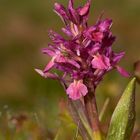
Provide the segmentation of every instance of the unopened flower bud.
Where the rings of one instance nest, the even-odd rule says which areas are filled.
[[[137,79],[138,83],[140,83],[140,60],[138,60],[138,61],[134,63],[134,74]]]

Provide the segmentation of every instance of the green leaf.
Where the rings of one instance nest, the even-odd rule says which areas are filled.
[[[136,80],[137,79],[133,78],[128,85],[119,101],[117,106],[112,116],[112,117],[108,133],[107,140],[129,140],[131,136],[133,130],[135,119],[135,88]]]

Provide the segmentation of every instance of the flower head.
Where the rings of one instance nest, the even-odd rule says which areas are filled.
[[[60,16],[65,25],[62,30],[68,37],[68,39],[63,38],[62,36],[51,30],[49,33],[49,36],[52,41],[52,44],[49,44],[48,47],[43,49],[43,53],[48,55],[52,58],[43,71],[36,69],[39,74],[44,77],[49,78],[60,80],[66,87],[66,91],[70,99],[76,100],[87,94],[89,89],[96,87],[103,78],[106,73],[113,69],[117,69],[123,76],[128,76],[128,73],[118,65],[119,62],[124,55],[124,52],[116,53],[112,50],[112,45],[115,40],[115,35],[114,37],[111,31],[112,21],[111,19],[99,20],[96,24],[92,26],[88,26],[88,18],[90,7],[91,0],[87,0],[87,3],[82,7],[74,8],[74,4],[73,0],[69,0],[68,8],[66,8],[62,5],[56,2],[54,6],[54,11]],[[56,73],[52,73],[51,69],[56,69],[62,71],[63,75],[57,75]]]

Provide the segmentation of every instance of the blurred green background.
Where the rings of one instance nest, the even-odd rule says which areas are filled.
[[[33,119],[37,119],[45,130],[52,135],[56,132],[59,125],[58,115],[60,111],[58,104],[61,99],[66,97],[65,93],[58,82],[41,78],[34,70],[34,68],[43,68],[48,61],[48,57],[41,53],[41,48],[46,47],[49,41],[48,36],[48,30],[51,29],[60,32],[63,24],[58,16],[53,11],[53,5],[56,0],[0,0],[0,116],[2,121],[2,116],[9,112],[12,114],[27,113]],[[114,50],[118,51],[123,50],[126,52],[125,58],[121,61],[121,65],[126,68],[129,72],[133,73],[133,63],[139,59],[140,59],[140,0],[93,0],[92,6],[91,8],[89,24],[94,24],[101,13],[104,11],[104,18],[108,17],[113,19],[114,23],[112,29],[113,33],[117,36],[117,40],[114,46]],[[129,79],[124,78],[115,71],[113,71],[106,76],[104,80],[100,85],[97,90],[98,105],[100,110],[106,98],[110,97],[111,101],[108,109],[108,113],[104,119],[105,123],[111,114]],[[137,112],[137,121],[136,125],[140,127],[140,96],[139,87],[137,86],[136,110]],[[57,0],[57,2],[67,4],[68,0]],[[76,0],[76,4],[80,4],[86,1]],[[1,124],[0,128],[3,129],[5,125]]]

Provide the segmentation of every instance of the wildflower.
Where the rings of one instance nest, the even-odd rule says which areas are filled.
[[[55,3],[54,7],[54,11],[60,16],[66,26],[61,29],[68,37],[68,39],[63,38],[62,36],[51,30],[49,33],[49,36],[52,41],[52,44],[49,44],[48,47],[43,49],[43,53],[48,55],[52,58],[46,66],[44,70],[35,69],[42,76],[46,78],[50,78],[59,80],[65,85],[67,94],[72,100],[76,100],[81,98],[81,97],[86,95],[91,88],[96,88],[99,83],[103,78],[106,73],[113,69],[117,69],[122,75],[127,77],[128,73],[122,68],[118,64],[120,60],[121,60],[125,53],[124,52],[116,53],[112,50],[112,45],[115,40],[115,36],[113,36],[111,31],[112,21],[111,19],[99,20],[96,24],[92,26],[88,26],[87,22],[90,8],[90,0],[87,0],[87,3],[82,7],[74,8],[73,0],[69,0],[68,8],[65,8],[62,4]],[[62,71],[63,75],[57,75],[56,73],[52,73],[52,69],[56,69]]]

